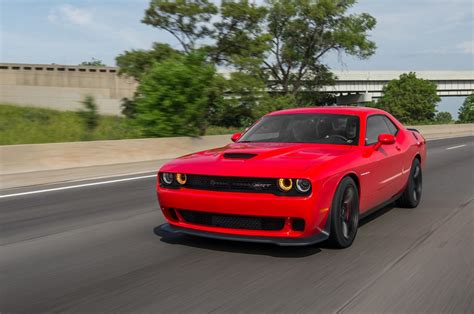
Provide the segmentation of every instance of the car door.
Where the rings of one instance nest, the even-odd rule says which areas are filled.
[[[401,175],[397,177],[393,180],[393,185],[395,190],[394,194],[400,193],[404,188],[407,182],[410,170],[411,164],[411,159],[408,151],[409,149],[409,142],[403,132],[399,132],[398,128],[392,120],[388,117],[384,115],[383,118],[386,123],[389,130],[389,134],[394,135],[396,139],[395,146],[396,151],[395,153],[396,157],[396,161],[401,168]]]
[[[385,119],[389,119],[382,115],[378,114],[367,117],[366,123],[365,138],[364,165],[360,172],[361,184],[363,188],[361,199],[361,205],[362,211],[373,208],[390,199],[398,192],[402,171],[402,165],[399,161],[400,153],[400,148],[397,143],[390,145],[383,145],[378,149],[374,151],[374,146],[378,141],[379,134],[392,134],[396,136],[397,130],[390,129]]]

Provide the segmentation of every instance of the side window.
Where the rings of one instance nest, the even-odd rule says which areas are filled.
[[[385,121],[390,132],[389,133],[395,136],[398,132],[398,129],[390,119],[384,116],[384,121]]]
[[[384,121],[384,117],[380,115],[375,115],[367,118],[366,136],[365,141],[366,145],[370,145],[374,144],[378,142],[378,137],[380,134],[384,134],[391,133],[388,127],[386,122]]]

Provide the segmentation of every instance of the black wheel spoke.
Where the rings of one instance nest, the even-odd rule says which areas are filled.
[[[418,166],[417,166],[415,169],[413,176],[413,177],[415,180],[415,182],[418,177],[420,172],[420,170]]]
[[[344,191],[342,201],[341,200],[340,221],[341,231],[344,238],[349,239],[354,231],[354,222],[353,224],[354,217],[353,208],[356,208],[357,204],[355,204],[356,200],[355,195],[355,190],[353,186],[348,186]]]
[[[344,193],[344,198],[343,202],[344,204],[348,204],[352,201],[354,194],[354,192],[352,188],[348,188],[346,191],[345,195]]]

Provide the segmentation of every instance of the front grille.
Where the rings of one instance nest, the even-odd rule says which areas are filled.
[[[243,192],[263,192],[272,193],[279,192],[276,179],[266,178],[253,178],[231,177],[205,176],[203,175],[189,175],[187,183],[185,184],[185,188],[209,190]]]
[[[266,193],[281,196],[306,196],[311,194],[311,190],[305,193],[298,192],[296,188],[292,188],[289,192],[285,192],[278,188],[278,179],[276,178],[235,177],[223,176],[213,176],[203,175],[187,174],[187,179],[186,183],[181,185],[175,179],[172,184],[165,184],[162,178],[162,174],[160,174],[160,185],[162,188],[177,189],[184,188],[200,190],[205,190],[226,192],[261,193]],[[294,184],[296,179],[293,179]]]
[[[262,217],[227,215],[185,210],[179,210],[179,212],[185,221],[189,223],[207,226],[236,229],[259,230],[275,231],[283,229],[285,220],[284,218]]]

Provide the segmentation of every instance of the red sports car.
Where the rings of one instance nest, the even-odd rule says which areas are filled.
[[[426,142],[422,135],[413,129],[407,129],[391,115],[378,109],[359,107],[321,107],[284,110],[268,114],[259,120],[243,134],[234,134],[231,140],[235,142],[224,147],[200,152],[181,157],[164,165],[158,173],[157,191],[159,203],[168,223],[161,226],[165,231],[220,239],[272,243],[280,245],[308,245],[329,239],[332,244],[341,248],[350,246],[356,236],[359,218],[394,201],[400,206],[414,208],[419,204],[422,192],[422,171],[426,157]]]

